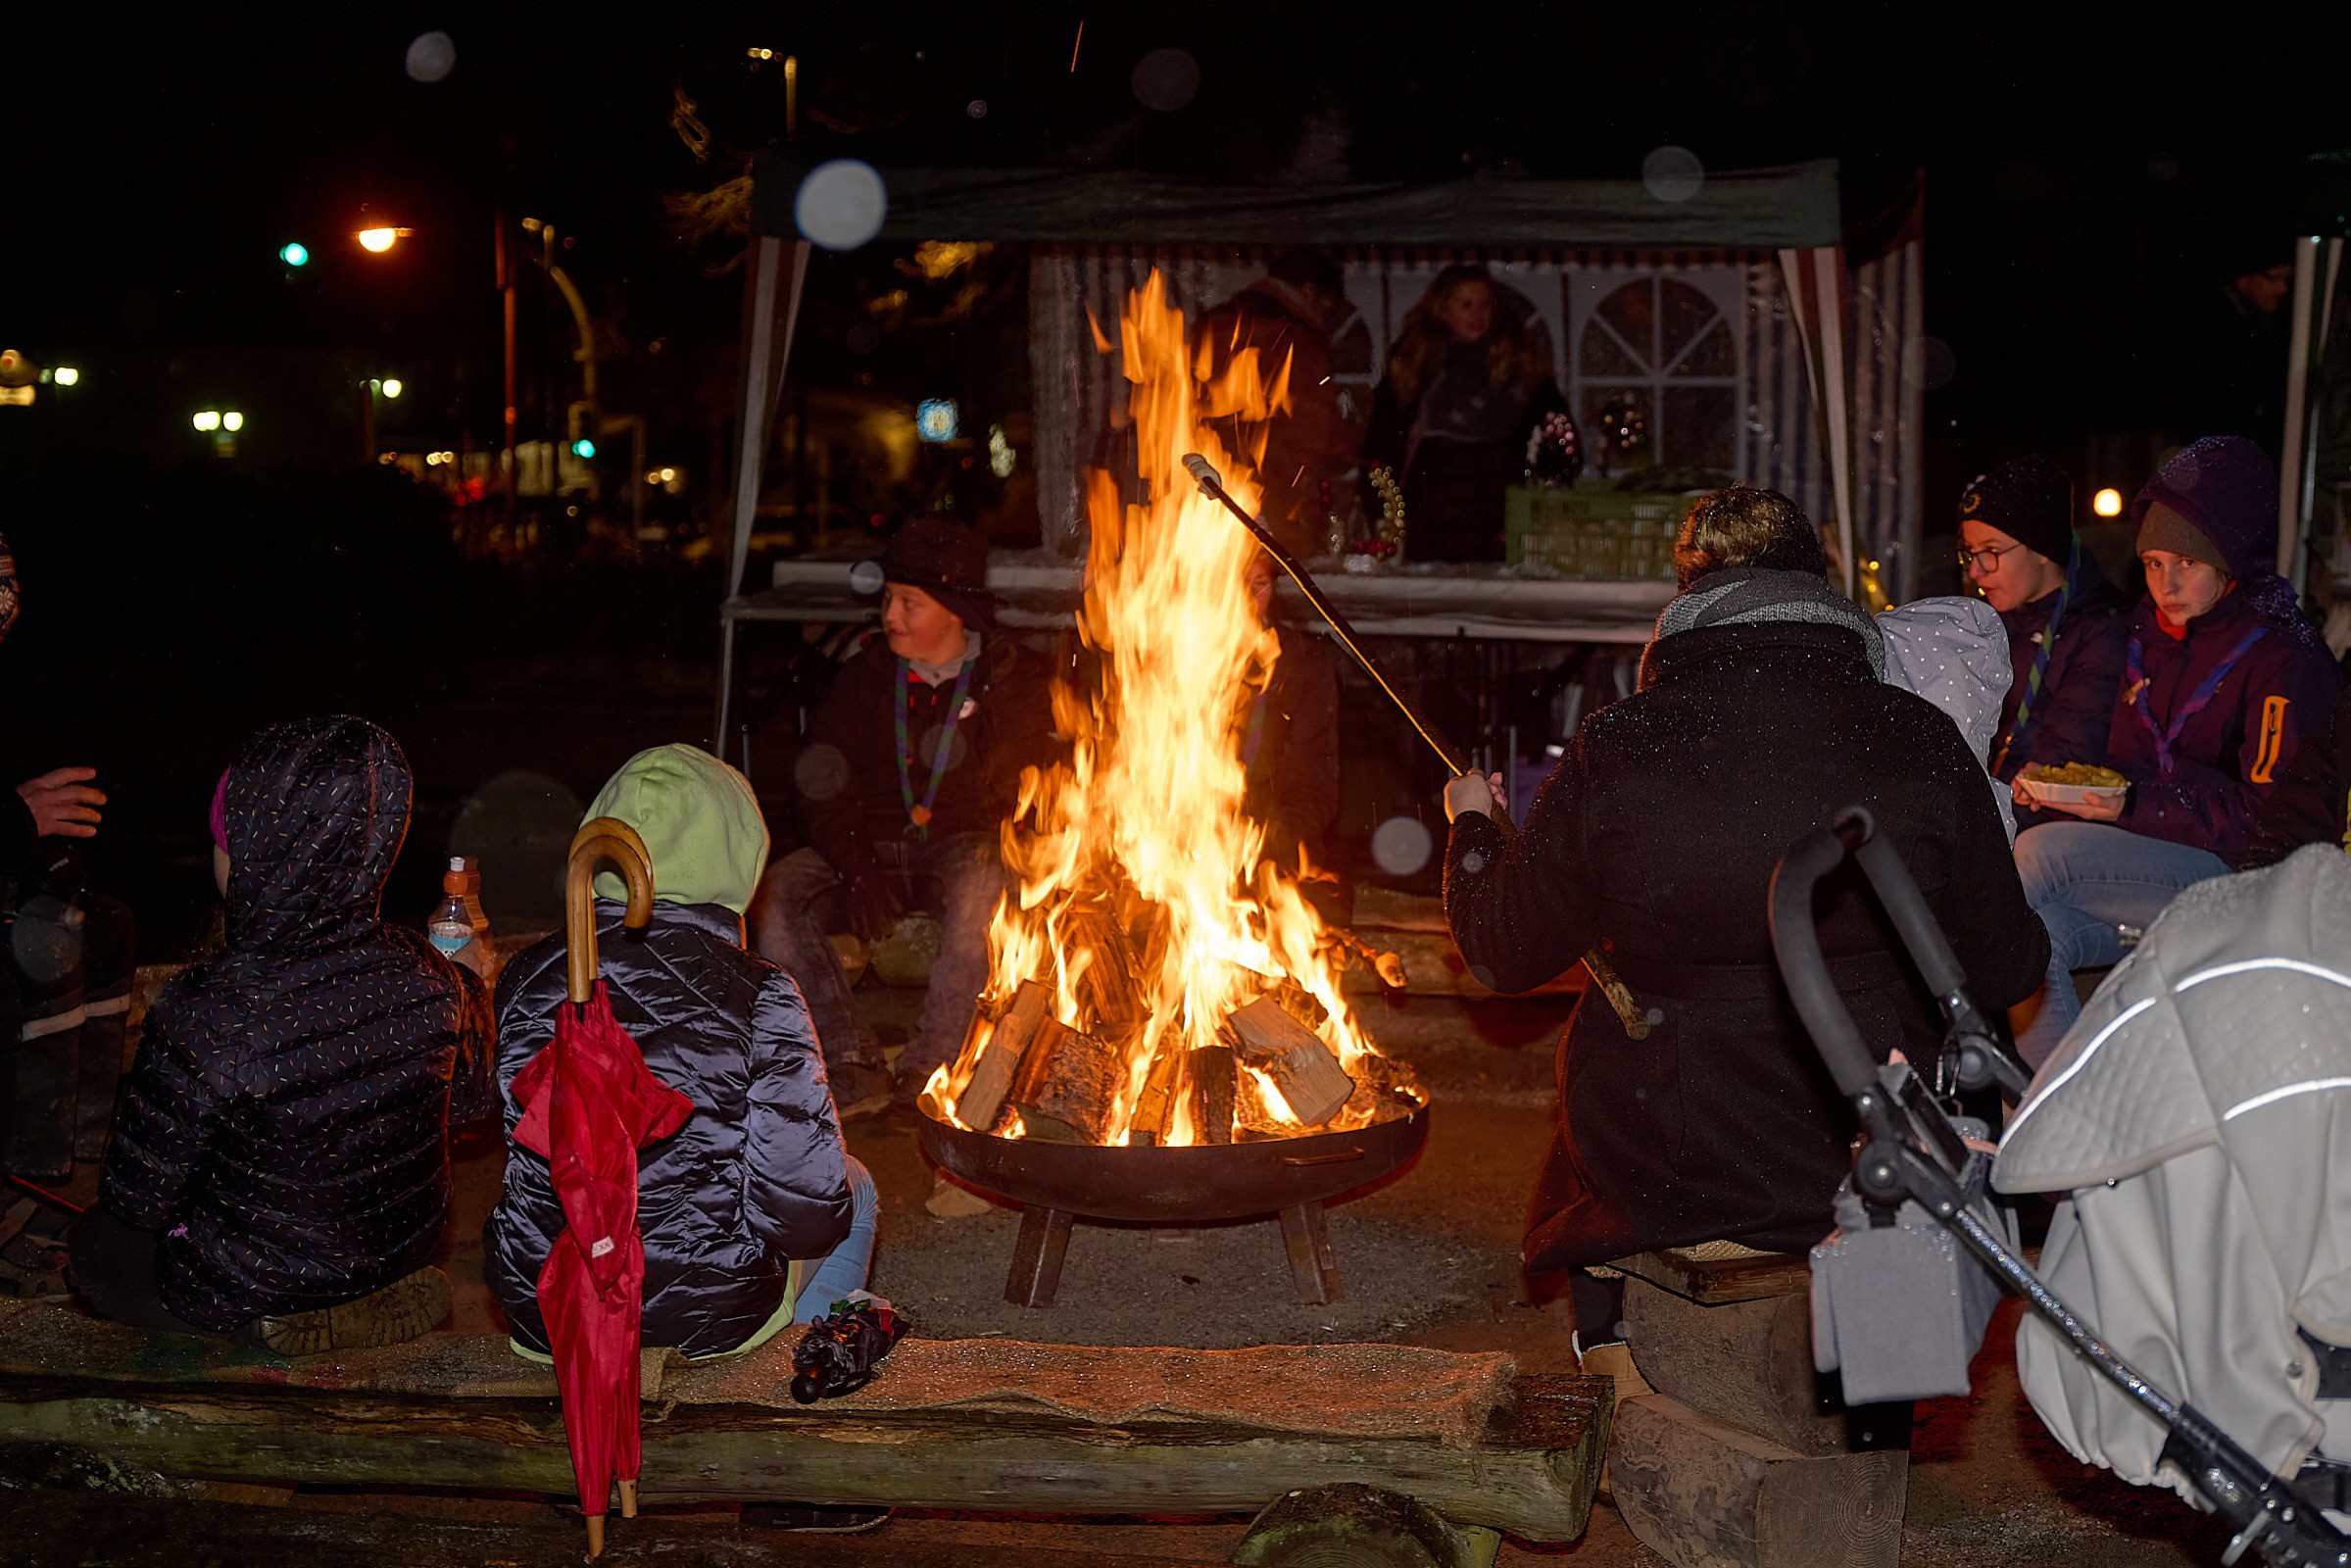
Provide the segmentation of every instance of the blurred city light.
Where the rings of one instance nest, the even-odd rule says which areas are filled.
[[[1008,478],[1014,469],[1016,458],[1001,423],[990,426],[989,439],[989,459],[991,472],[999,479]]]
[[[388,399],[398,399],[404,391],[404,383],[397,378],[385,378],[379,384],[382,395]]]
[[[764,62],[773,59],[773,49],[754,46],[747,50],[748,58]]]
[[[2122,514],[2124,507],[2124,498],[2118,489],[2108,487],[2097,490],[2092,500],[2092,512],[2100,517],[2115,517]]]
[[[277,253],[281,261],[288,267],[298,269],[306,266],[311,257],[307,247],[299,242],[287,242]]]
[[[77,384],[80,374],[76,368],[69,366],[60,366],[53,368],[52,379],[56,385],[69,387]]]
[[[955,440],[958,430],[958,409],[953,399],[931,399],[920,402],[917,407],[915,419],[918,436],[925,442],[942,443]]]
[[[380,254],[390,251],[400,236],[401,230],[387,226],[374,226],[358,231],[357,238],[362,247],[372,253]]]
[[[220,428],[232,433],[241,430],[245,422],[245,417],[240,411],[228,411],[220,416]]]
[[[571,442],[571,450],[574,456],[583,460],[592,460],[596,455],[595,443],[589,439],[583,438]]]
[[[193,425],[196,430],[202,432],[210,432],[220,429],[221,422],[221,416],[218,410],[205,410],[197,413],[193,417]]]

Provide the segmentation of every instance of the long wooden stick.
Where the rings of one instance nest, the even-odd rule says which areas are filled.
[[[565,883],[567,996],[572,1004],[586,1004],[594,995],[598,963],[593,885],[600,861],[610,860],[622,876],[628,891],[622,924],[632,930],[643,929],[649,922],[653,898],[651,858],[637,832],[625,822],[607,815],[584,823],[571,843]]]
[[[1473,772],[1469,760],[1433,727],[1410,701],[1393,685],[1357,638],[1343,612],[1330,603],[1306,569],[1260,520],[1249,514],[1222,487],[1220,475],[1201,454],[1195,453],[1184,456],[1182,463],[1203,492],[1229,510],[1287,573],[1340,641],[1456,776]],[[1647,1009],[1642,1008],[1601,949],[1594,946],[1582,960],[1632,1040],[1644,1040],[1653,1029]],[[1505,810],[1492,816],[1507,841],[1515,844],[1518,834]]]

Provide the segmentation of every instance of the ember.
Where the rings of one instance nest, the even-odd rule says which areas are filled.
[[[1055,690],[1057,726],[1075,742],[1070,762],[1024,775],[1019,818],[1005,829],[1004,856],[1016,884],[991,924],[991,987],[958,1058],[926,1086],[926,1108],[954,1126],[1009,1137],[1129,1147],[1209,1145],[1354,1129],[1411,1114],[1425,1100],[1401,1065],[1379,1058],[1353,1019],[1339,983],[1355,947],[1322,923],[1292,876],[1260,859],[1266,830],[1244,811],[1243,726],[1278,657],[1278,639],[1255,618],[1243,577],[1256,541],[1195,486],[1180,461],[1189,451],[1208,455],[1244,505],[1255,505],[1254,461],[1263,454],[1263,420],[1287,402],[1289,369],[1243,348],[1215,383],[1197,381],[1183,318],[1156,272],[1128,303],[1121,339],[1148,505],[1124,507],[1108,474],[1090,476],[1091,559],[1078,628],[1100,660],[1094,688]]]

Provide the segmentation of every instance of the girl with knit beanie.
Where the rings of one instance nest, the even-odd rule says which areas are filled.
[[[2184,449],[2140,491],[2132,510],[2148,595],[2129,615],[2124,673],[2102,757],[2066,760],[2102,762],[2132,781],[2122,799],[2045,808],[2079,819],[2033,827],[2017,840],[2018,865],[2028,896],[2049,929],[2053,956],[2042,1003],[2017,1044],[2035,1066],[2054,1050],[2079,1010],[2069,970],[2112,965],[2122,957],[2121,926],[2143,928],[2186,886],[2229,872],[2244,858],[2263,803],[2282,778],[2303,737],[2328,715],[2342,685],[2334,661],[2274,565],[2278,511],[2276,469],[2257,445],[2241,437],[2207,437]]]

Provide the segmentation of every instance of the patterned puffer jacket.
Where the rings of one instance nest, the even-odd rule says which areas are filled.
[[[229,875],[224,953],[176,976],[154,1003],[120,1109],[100,1194],[105,1206],[132,1225],[166,1233],[157,1250],[159,1295],[170,1311],[193,1325],[227,1333],[255,1318],[338,1304],[376,1290],[430,1261],[448,1207],[447,1129],[453,1067],[490,1050],[487,999],[478,979],[435,953],[422,933],[382,923],[379,897],[408,828],[411,769],[393,737],[367,720],[342,715],[276,725],[250,742],[230,774],[225,800]]]

